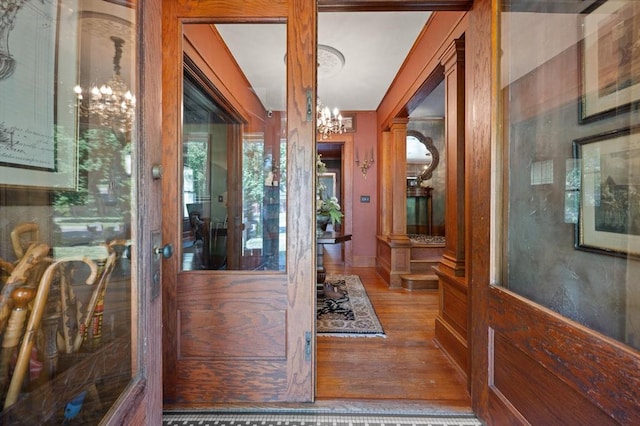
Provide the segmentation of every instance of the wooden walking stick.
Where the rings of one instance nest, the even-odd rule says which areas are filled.
[[[12,263],[8,262],[3,259],[0,258],[0,268],[8,274],[9,274],[13,271],[14,267],[14,266]]]
[[[34,243],[38,243],[40,241],[39,228],[39,224],[32,222],[25,222],[17,225],[11,232],[10,236],[13,249],[18,260],[24,255],[24,250]],[[23,234],[31,233],[31,238],[24,243],[23,240]]]
[[[39,284],[33,305],[32,312],[29,318],[27,326],[20,348],[16,364],[4,404],[5,409],[12,405],[17,401],[25,375],[28,369],[31,353],[39,326],[44,312],[53,279],[58,268],[66,262],[75,261],[79,259],[64,259],[52,263],[45,271]],[[86,263],[91,269],[91,274],[87,280],[87,284],[93,283],[97,275],[97,267],[95,263],[86,257],[81,260]]]
[[[94,336],[97,331],[100,335],[101,324],[97,324],[102,318],[94,318],[94,316],[103,314],[99,307],[103,303],[106,290],[111,274],[115,267],[117,259],[117,253],[114,248],[116,245],[126,245],[126,241],[120,240],[116,240],[109,244],[109,254],[101,273],[98,283],[94,289],[87,307],[84,318],[80,324],[78,333],[75,338],[73,346],[73,352],[77,352],[80,348],[83,342],[87,337],[89,328],[94,322]]]
[[[36,289],[32,287],[18,287],[12,292],[13,306],[12,312],[9,319],[2,343],[2,351],[0,354],[0,391],[3,397],[8,379],[11,360],[15,349],[19,346],[27,316],[28,310],[28,304],[32,301],[36,294]]]
[[[73,333],[77,333],[78,331],[76,327],[79,321],[78,315],[76,298],[74,294],[70,276],[69,276],[72,272],[70,267],[66,266],[60,269],[60,296],[61,306],[62,328],[61,332],[62,334],[64,344],[63,351],[68,354],[72,352],[72,347],[74,338]]]
[[[20,259],[13,269],[10,276],[7,280],[0,292],[0,333],[3,330],[9,317],[11,311],[10,300],[13,290],[19,286],[27,283],[30,275],[38,263],[46,257],[50,249],[48,245],[44,244],[35,244],[28,248],[24,255]]]

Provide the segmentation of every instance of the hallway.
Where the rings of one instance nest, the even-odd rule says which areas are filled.
[[[347,338],[319,336],[317,340],[317,405],[343,405],[346,409],[351,404],[366,401],[374,402],[385,407],[396,406],[400,412],[409,407],[432,408],[436,411],[460,412],[471,412],[470,400],[463,377],[434,342],[434,322],[438,312],[438,292],[418,291],[410,292],[403,289],[390,290],[385,282],[379,277],[374,268],[345,268],[334,263],[327,266],[328,273],[353,274],[359,275],[385,331],[386,338]]]
[[[220,426],[234,424],[288,424],[293,426],[305,424],[330,425],[394,424],[399,426],[412,425],[439,425],[476,426],[480,424],[471,410],[469,397],[463,377],[434,342],[434,323],[438,310],[438,292],[422,291],[409,292],[402,289],[389,290],[386,284],[377,274],[374,268],[344,268],[329,255],[328,273],[359,275],[385,331],[386,338],[373,337],[350,338],[321,336],[317,338],[317,398],[315,404],[273,404],[258,407],[252,404],[225,404],[202,411],[165,410],[164,421],[165,426],[174,425],[216,424]]]

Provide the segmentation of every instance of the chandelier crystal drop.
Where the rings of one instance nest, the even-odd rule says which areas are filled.
[[[114,42],[115,52],[113,62],[114,75],[105,83],[100,86],[95,85],[88,91],[77,84],[74,88],[80,115],[92,120],[96,120],[98,125],[111,128],[117,136],[127,138],[131,131],[135,117],[136,98],[128,88],[120,74],[120,62],[124,40],[118,37],[113,36],[109,38]],[[86,92],[88,99],[84,100]]]
[[[333,112],[318,99],[317,104],[317,132],[321,135],[322,139],[326,139],[333,134],[342,134],[345,130],[342,120],[342,116],[338,108],[334,108]]]

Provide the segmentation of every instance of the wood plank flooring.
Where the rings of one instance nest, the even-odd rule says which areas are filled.
[[[411,401],[444,409],[470,409],[470,399],[464,378],[453,364],[434,342],[434,325],[438,310],[438,291],[409,291],[402,289],[390,289],[373,268],[346,268],[335,262],[327,266],[328,273],[351,274],[359,275],[386,333],[386,338],[347,338],[318,336],[317,341],[317,402],[340,401],[347,404],[360,400],[375,400],[390,403],[397,401]]]

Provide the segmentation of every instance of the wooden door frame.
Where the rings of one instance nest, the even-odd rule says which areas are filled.
[[[315,105],[316,51],[309,46],[316,46],[316,1],[302,0],[247,0],[240,6],[226,2],[177,2],[173,0],[163,0],[163,106],[163,154],[166,159],[178,158],[178,143],[181,139],[181,124],[177,106],[181,97],[182,60],[183,44],[182,24],[187,23],[226,22],[264,22],[287,23],[287,127],[288,136],[287,165],[287,196],[291,203],[295,200],[298,209],[287,209],[287,267],[285,273],[271,272],[270,278],[285,282],[287,330],[286,343],[286,374],[281,394],[269,396],[274,400],[309,402],[314,399],[315,331],[315,244],[308,231],[315,227],[314,192],[315,173],[309,173],[315,166],[315,120],[307,115],[307,105]],[[174,350],[179,331],[176,323],[178,286],[176,278],[180,267],[180,260],[176,256],[163,264],[163,288],[164,362],[163,367],[165,396],[175,400],[176,367],[177,355]],[[177,160],[166,166],[163,182],[164,205],[168,205],[174,211],[180,211],[180,196],[176,183],[182,175]],[[176,230],[181,225],[174,219],[163,220],[163,230],[166,235],[179,236]],[[180,242],[177,237],[172,243],[177,246]],[[239,276],[247,273],[236,271]]]
[[[132,181],[135,185],[136,202],[130,203],[137,208],[132,213],[133,245],[132,256],[132,302],[131,311],[133,381],[102,421],[106,425],[135,424],[162,424],[162,353],[155,349],[162,346],[162,295],[155,296],[153,289],[155,277],[152,268],[154,233],[160,232],[161,222],[161,181],[153,178],[151,171],[156,166],[161,164],[162,123],[161,94],[161,69],[162,35],[157,26],[148,24],[161,21],[161,0],[146,0],[136,3],[138,23],[136,30],[139,43],[136,57],[139,64],[137,76],[139,107],[136,139],[138,143],[136,149],[137,166],[133,170]]]
[[[344,212],[343,225],[343,232],[346,234],[353,234],[353,185],[344,183],[349,183],[353,182],[354,160],[354,138],[352,134],[333,135],[328,139],[318,140],[317,144],[327,143],[338,144],[342,144],[342,185],[341,189],[343,201],[342,208]],[[344,243],[344,262],[346,266],[353,266],[353,253],[352,242]]]

